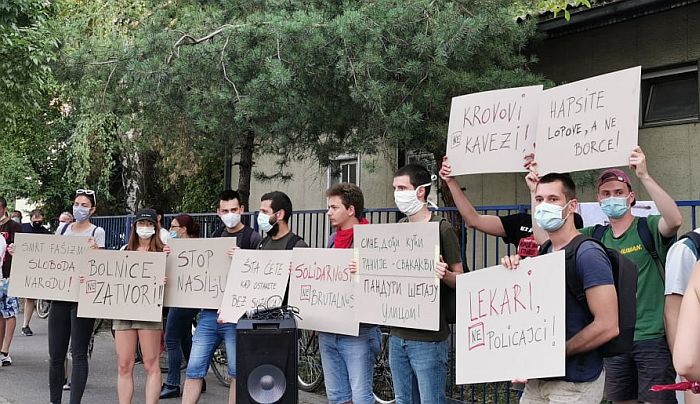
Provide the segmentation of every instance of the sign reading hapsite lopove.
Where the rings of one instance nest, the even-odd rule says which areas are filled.
[[[224,238],[200,239],[173,239],[169,241],[171,252],[167,259],[166,273],[168,278],[164,304],[169,307],[218,309],[221,304],[231,263],[231,258],[227,251],[236,245],[236,237],[226,237]]]
[[[421,223],[376,224],[354,227],[354,242],[355,256],[358,263],[358,284],[355,289],[357,320],[367,323],[438,331],[440,318],[440,281],[435,273],[436,264],[439,259],[439,222]]]
[[[83,256],[88,249],[88,237],[63,236],[17,233],[15,239],[14,246],[15,250],[11,267],[12,281],[9,285],[9,296],[64,301],[78,301],[78,282],[79,268],[83,261]]]
[[[90,250],[85,255],[81,270],[82,280],[80,284],[78,311],[78,317],[147,321],[161,321],[164,292],[166,253],[156,252]]]
[[[542,85],[489,91],[459,96],[452,99],[448,133],[447,152],[453,175],[480,173],[524,172],[523,157],[534,152],[537,129],[539,98],[542,92]]]
[[[349,265],[354,256],[353,249],[326,249],[298,248],[293,250],[289,292],[289,305],[299,308],[298,328],[356,336],[359,332],[359,323],[356,319],[355,312],[356,303],[355,294],[355,283]]]
[[[457,277],[457,321],[455,330],[456,348],[456,381],[459,385],[520,379],[564,376],[565,370],[565,288],[564,251],[521,260],[518,270],[508,270],[501,266],[497,266],[467,273]]]

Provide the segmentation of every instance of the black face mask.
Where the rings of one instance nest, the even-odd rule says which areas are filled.
[[[39,229],[43,224],[42,220],[37,222],[32,222],[32,227],[35,229]]]

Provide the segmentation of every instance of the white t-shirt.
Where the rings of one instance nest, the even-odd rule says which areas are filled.
[[[161,240],[163,244],[167,244],[170,239],[170,232],[164,228],[161,228],[160,231],[159,235]]]
[[[104,229],[93,224],[86,230],[82,232],[77,233],[73,231],[73,225],[76,223],[72,223],[68,224],[63,224],[58,227],[56,231],[56,235],[78,236],[82,236],[93,237],[95,242],[98,247],[103,248],[105,247],[105,243],[106,235]],[[63,229],[65,226],[69,226],[64,233]]]
[[[665,280],[665,295],[677,294],[684,295],[690,279],[694,266],[698,259],[694,251],[694,247],[691,247],[692,241],[686,239],[682,239],[673,244],[667,254],[665,269],[666,273]],[[693,230],[700,235],[700,228]]]
[[[5,240],[4,237],[0,236],[0,266],[2,266],[2,264],[4,261],[7,245]]]

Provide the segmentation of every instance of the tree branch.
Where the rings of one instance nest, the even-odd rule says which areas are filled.
[[[229,42],[229,41],[231,34],[229,34],[226,39],[225,43],[221,51],[221,55],[220,62],[222,67],[223,73],[223,75],[226,81],[231,84],[233,88],[237,99],[239,103],[241,99],[241,98],[239,93],[235,84],[228,76],[226,71],[226,67],[224,59],[225,55],[225,50]]]

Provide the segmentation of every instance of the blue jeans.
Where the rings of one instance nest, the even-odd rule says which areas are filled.
[[[446,398],[445,394],[448,363],[449,338],[443,341],[428,342],[407,340],[393,336],[391,336],[389,342],[389,361],[397,404],[446,404]]]
[[[188,362],[192,346],[192,339],[191,328],[193,320],[200,310],[189,308],[169,308],[166,321],[165,336],[165,343],[168,354],[168,371],[166,380],[166,384],[173,386],[180,386],[180,371],[183,355]]]
[[[330,404],[338,404],[352,401],[355,404],[374,404],[374,399],[372,391],[373,381],[373,369],[376,357],[380,350],[380,341],[381,335],[378,326],[368,326],[362,325],[358,337],[329,333],[319,333],[319,343],[324,375],[327,397]]]
[[[205,309],[201,311],[199,321],[196,328],[186,374],[187,378],[192,379],[200,379],[205,377],[207,373],[214,352],[222,340],[225,342],[228,365],[228,374],[232,377],[236,377],[236,324],[232,323],[228,323],[218,324],[216,320],[218,316],[216,310],[210,309]]]

